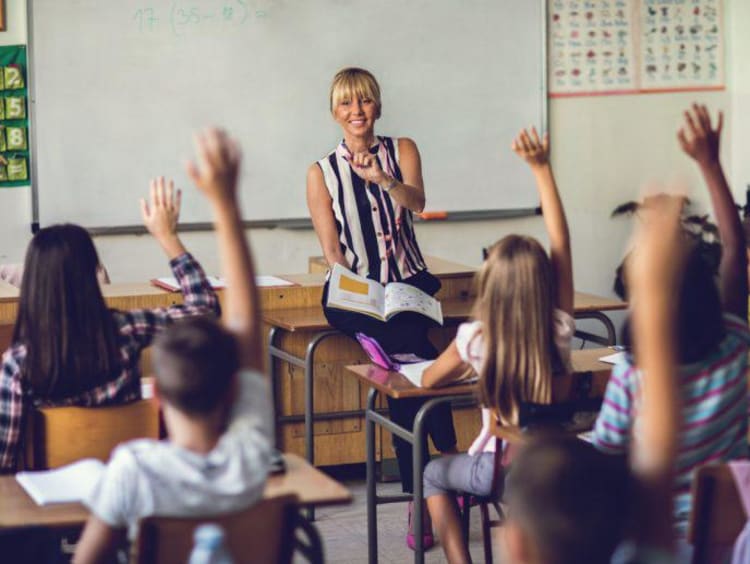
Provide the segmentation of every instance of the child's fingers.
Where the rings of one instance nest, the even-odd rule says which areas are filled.
[[[166,195],[165,177],[159,176],[157,184],[157,203],[159,207],[163,208],[167,206]]]
[[[157,179],[152,179],[150,183],[150,202],[153,207],[157,206]]]
[[[166,184],[165,203],[170,210],[174,208],[174,181],[170,179]]]
[[[198,185],[200,180],[200,176],[197,168],[195,164],[192,160],[187,159],[184,163],[184,167],[187,174],[190,179],[194,184]]]
[[[684,130],[684,128],[679,128],[677,135],[678,140],[684,152],[690,153],[690,146]]]
[[[150,212],[148,204],[145,198],[140,198],[139,203],[140,201],[140,209],[143,222],[146,223],[148,220],[150,216]]]
[[[536,147],[541,147],[542,145],[540,138],[536,129],[533,125],[531,128],[531,139]]]
[[[207,154],[206,143],[204,139],[204,133],[199,131],[194,134],[193,138],[197,159],[197,166],[193,165],[196,173],[196,185],[204,173],[204,172],[208,170],[210,166]]]
[[[546,154],[549,150],[549,145],[550,141],[549,136],[549,132],[545,132],[544,136],[543,137],[542,147]]]
[[[717,125],[715,130],[718,136],[719,135],[720,135],[723,129],[724,117],[723,111],[720,110],[718,113]]]
[[[697,121],[689,110],[684,112],[686,122],[692,134],[693,138],[700,136],[701,132]]]
[[[698,122],[701,128],[705,132],[711,131],[711,119],[707,107],[703,105],[694,104],[693,106],[695,114],[698,118]]]
[[[522,129],[519,133],[518,140],[519,138],[520,145],[524,153],[528,153],[530,150],[528,138],[525,130]]]
[[[182,190],[178,188],[176,191],[174,205],[174,210],[177,216],[179,216],[179,213],[181,208]]]
[[[206,144],[206,153],[207,159],[212,168],[220,168],[222,165],[222,152],[220,138],[220,131],[214,128],[210,128],[205,133],[204,139]]]

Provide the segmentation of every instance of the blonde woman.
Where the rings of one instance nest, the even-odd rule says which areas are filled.
[[[424,373],[422,383],[426,387],[443,385],[461,378],[470,368],[478,372],[483,424],[482,431],[466,454],[444,457],[428,463],[424,475],[424,492],[429,511],[449,562],[470,562],[470,556],[463,540],[455,491],[484,495],[490,494],[494,469],[495,440],[489,433],[490,418],[495,417],[504,424],[518,425],[520,408],[524,402],[548,403],[555,394],[553,375],[566,373],[569,367],[571,338],[574,334],[572,260],[567,222],[549,162],[549,144],[546,135],[542,141],[533,127],[530,132],[523,130],[513,142],[512,149],[528,163],[535,177],[550,243],[549,255],[536,239],[518,235],[507,236],[493,245],[479,274],[478,298],[475,307],[475,321],[461,324],[454,341]]]
[[[371,73],[360,68],[345,68],[335,75],[330,90],[330,112],[343,132],[343,139],[334,150],[309,168],[307,179],[307,200],[314,227],[329,266],[337,264],[383,284],[396,281],[410,284],[434,296],[441,283],[428,272],[416,239],[411,214],[424,210],[425,198],[420,157],[416,144],[411,139],[376,136],[374,128],[382,109],[379,84]],[[349,335],[361,332],[377,340],[388,354],[412,353],[427,359],[435,358],[438,352],[426,337],[431,321],[419,314],[403,313],[384,323],[368,316],[326,307],[327,284],[323,296],[324,310],[330,325]],[[456,438],[449,406],[433,411],[428,423],[429,432],[436,447],[442,452],[455,452]],[[400,438],[393,438],[404,492],[413,491],[412,447]],[[416,413],[423,403],[418,400],[392,400],[388,398],[391,419],[411,430]],[[433,541],[430,533],[425,535],[424,546],[431,546]],[[413,548],[414,538],[409,529],[407,544]]]

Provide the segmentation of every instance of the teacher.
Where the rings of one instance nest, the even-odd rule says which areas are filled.
[[[420,157],[416,144],[410,139],[375,136],[374,127],[382,109],[379,84],[371,73],[361,68],[346,68],[335,74],[330,91],[330,112],[343,131],[343,140],[334,150],[309,168],[307,178],[307,201],[314,227],[328,265],[340,264],[353,272],[384,284],[397,281],[413,285],[432,296],[440,289],[440,281],[429,273],[417,242],[411,214],[424,210],[425,198]],[[350,336],[360,332],[377,339],[388,355],[412,353],[426,359],[436,358],[438,352],[427,337],[432,322],[424,316],[409,312],[399,314],[384,322],[362,314],[327,307],[328,281],[324,287],[323,305],[326,318],[332,326]],[[433,410],[427,422],[428,431],[437,449],[445,453],[455,452],[456,438],[450,407],[446,405]],[[412,430],[415,414],[425,401],[417,399],[393,400],[387,397],[391,419],[401,426]],[[394,445],[404,492],[412,492],[413,474],[411,445],[394,436]],[[425,527],[425,546],[432,544],[431,527]],[[409,526],[407,542],[413,549],[414,539]],[[425,450],[425,463],[430,459]],[[412,516],[409,503],[409,523]]]

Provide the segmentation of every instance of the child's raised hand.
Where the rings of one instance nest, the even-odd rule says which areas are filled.
[[[719,149],[721,132],[723,127],[723,113],[719,110],[716,128],[713,128],[708,110],[705,105],[693,104],[691,109],[684,111],[684,125],[678,131],[678,140],[684,152],[701,165],[707,165],[719,161]]]
[[[140,200],[142,219],[147,230],[158,240],[162,241],[176,234],[181,203],[181,190],[175,189],[173,180],[166,181],[163,176],[150,180],[150,196],[148,202],[144,197]]]
[[[241,153],[237,142],[228,136],[225,131],[217,128],[210,128],[194,135],[194,139],[197,156],[197,164],[191,160],[186,163],[187,174],[200,190],[211,200],[234,203],[236,199]]]
[[[645,199],[641,211],[642,222],[636,233],[634,248],[627,265],[628,286],[632,294],[638,294],[639,287],[642,291],[653,291],[652,286],[657,285],[667,292],[672,292],[676,286],[687,254],[687,241],[681,223],[681,213],[686,201],[684,195],[668,194],[660,194]]]
[[[511,147],[513,151],[533,168],[547,165],[549,162],[549,137],[548,132],[544,134],[543,138],[540,138],[534,126],[530,130],[522,129],[514,140]]]

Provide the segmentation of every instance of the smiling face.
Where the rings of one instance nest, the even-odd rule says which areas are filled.
[[[364,69],[348,68],[337,73],[332,83],[330,94],[330,106],[333,117],[342,128],[345,136],[363,137],[372,136],[375,121],[380,117],[381,106],[379,86],[373,75]]]
[[[373,100],[369,98],[361,98],[354,94],[350,99],[343,98],[334,109],[333,113],[334,118],[341,127],[345,135],[360,137],[364,137],[371,136],[374,129],[374,124],[378,116],[378,110],[377,106]]]

